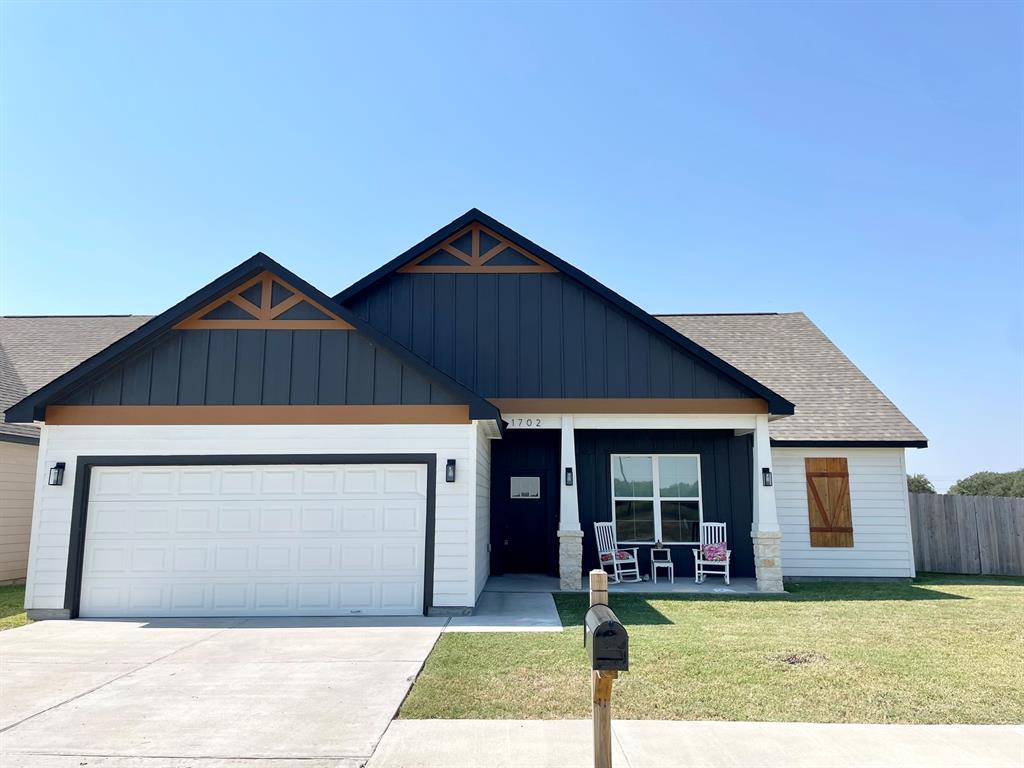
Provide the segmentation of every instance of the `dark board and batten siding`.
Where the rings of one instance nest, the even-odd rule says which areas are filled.
[[[619,453],[663,454],[668,453],[700,454],[701,486],[704,522],[726,522],[729,547],[732,551],[731,575],[737,577],[754,577],[754,567],[751,534],[752,520],[752,442],[750,436],[735,436],[729,431],[637,430],[576,430],[575,434],[581,527],[584,531],[584,572],[599,567],[593,533],[593,523],[612,520],[611,483],[611,455]],[[691,546],[671,546],[676,578],[692,577],[694,569]],[[640,548],[641,573],[649,573],[650,546]]]
[[[590,290],[559,273],[545,274],[417,274],[393,273],[348,302],[351,309],[378,329],[463,385],[486,397],[517,398],[742,398],[756,395],[696,358],[679,349]]]
[[[460,401],[444,388],[434,385],[421,373],[402,362],[398,357],[352,331],[338,330],[195,330],[171,331],[123,363],[115,366],[94,384],[83,387],[61,400],[68,405],[404,405],[456,404]]]

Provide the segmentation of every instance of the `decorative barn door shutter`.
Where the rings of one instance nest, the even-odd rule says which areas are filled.
[[[805,465],[808,502],[810,541],[812,547],[854,547],[848,468],[846,458],[805,458]]]

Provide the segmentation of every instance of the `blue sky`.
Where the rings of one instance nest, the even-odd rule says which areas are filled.
[[[0,7],[0,311],[6,314],[157,313],[260,249],[328,292],[339,290],[461,213],[478,206],[653,312],[806,311],[930,437],[931,449],[907,452],[910,470],[927,472],[940,487],[979,469],[1007,470],[1024,465],[1024,9],[1020,2],[901,4],[335,4],[323,3],[5,4]]]

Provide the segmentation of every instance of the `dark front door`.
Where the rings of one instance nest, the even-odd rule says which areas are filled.
[[[557,575],[557,532],[560,488],[558,484],[559,454],[559,432],[555,430],[508,430],[504,438],[492,443],[491,535],[492,541],[492,573],[537,573]]]

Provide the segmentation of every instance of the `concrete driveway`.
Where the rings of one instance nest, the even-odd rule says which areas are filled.
[[[0,763],[4,766],[104,766],[245,766],[249,759],[274,759],[274,767],[361,766],[373,751],[442,630],[446,618],[364,619],[166,619],[143,621],[47,621],[0,633]]]

